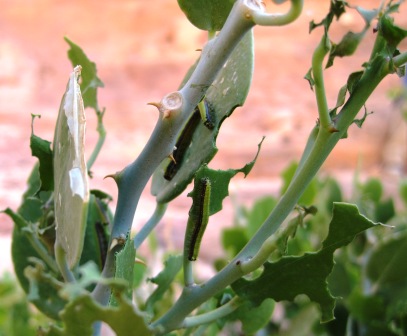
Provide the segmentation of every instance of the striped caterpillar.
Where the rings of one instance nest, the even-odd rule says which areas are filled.
[[[197,192],[193,202],[188,221],[185,240],[184,253],[189,261],[195,261],[198,257],[201,241],[209,220],[211,185],[209,178],[202,178],[199,182]]]
[[[210,113],[210,109],[206,100],[204,98],[197,106],[194,111],[192,115],[181,132],[179,136],[175,145],[175,149],[172,154],[174,159],[169,162],[164,172],[164,178],[170,182],[180,168],[185,155],[190,145],[195,132],[200,123],[200,120],[202,120],[205,127],[211,130],[215,127]]]

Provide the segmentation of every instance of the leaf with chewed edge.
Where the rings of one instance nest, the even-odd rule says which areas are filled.
[[[210,216],[222,210],[222,205],[223,201],[229,194],[228,190],[230,181],[235,175],[239,173],[243,173],[245,177],[249,174],[255,163],[257,159],[260,152],[262,143],[264,141],[264,137],[258,145],[258,150],[253,160],[241,168],[236,169],[220,170],[214,170],[210,168],[206,165],[201,166],[197,172],[196,172],[194,185],[196,186],[202,178],[208,178],[212,181],[211,194],[209,208],[209,216]],[[196,187],[187,195],[194,199],[199,197],[198,192]]]
[[[85,148],[85,126],[86,122],[80,88],[78,83],[81,67],[77,66],[71,74],[68,83],[66,91],[61,103],[54,138],[53,148],[54,158],[54,196],[56,231],[56,248],[62,249],[66,256],[66,261],[69,267],[73,268],[79,260],[83,247],[87,215],[87,209],[89,198],[89,192],[87,170],[84,152]]]
[[[236,107],[243,105],[247,96],[250,87],[253,70],[253,32],[251,31],[244,36],[235,49],[228,61],[227,61],[206,93],[205,99],[208,104],[210,116],[214,125],[214,129],[209,129],[204,125],[203,121],[198,120],[198,125],[194,131],[189,143],[185,145],[186,149],[181,158],[177,163],[177,171],[174,177],[169,180],[165,179],[165,173],[171,161],[170,159],[165,159],[155,172],[153,176],[151,191],[158,203],[167,203],[181,194],[192,180],[199,167],[210,162],[217,152],[216,139],[223,121],[231,115]]]
[[[133,293],[132,288],[134,273],[134,265],[136,256],[136,252],[134,248],[134,240],[127,236],[126,242],[124,246],[120,251],[115,254],[115,266],[116,264],[115,277],[117,279],[123,279],[127,281],[129,285],[127,291],[124,293],[128,299],[131,299]],[[118,304],[117,299],[113,294],[110,299],[110,306],[117,306]]]
[[[69,44],[70,48],[68,52],[68,56],[73,66],[81,65],[85,69],[81,75],[81,85],[83,93],[83,99],[85,107],[93,107],[96,111],[99,110],[97,96],[97,91],[98,87],[104,87],[104,85],[100,78],[97,75],[97,71],[96,64],[90,60],[79,46],[67,38],[65,37],[65,41]]]
[[[40,179],[41,183],[39,191],[52,191],[54,187],[53,172],[53,154],[51,148],[51,142],[50,142],[39,137],[32,133],[30,139],[30,145],[32,156],[37,157],[39,161],[39,169]]]
[[[168,291],[174,280],[177,275],[181,269],[183,260],[181,255],[176,256],[169,256],[165,263],[165,268],[155,277],[150,279],[151,282],[157,285],[157,287],[147,300],[145,305],[145,309],[147,313],[152,315],[154,311],[154,306],[163,298],[164,294]]]
[[[277,301],[287,300],[292,302],[297,295],[305,294],[314,302],[319,303],[321,310],[321,322],[328,322],[334,318],[333,311],[335,304],[335,299],[328,290],[327,277],[331,272],[334,264],[333,255],[336,249],[347,245],[354,239],[357,234],[377,225],[359,213],[358,209],[354,204],[334,203],[333,216],[331,221],[328,235],[320,251],[307,253],[299,257],[287,256],[274,263],[265,263],[263,272],[259,277],[252,281],[241,279],[232,284],[233,289],[239,296],[250,301],[259,306],[266,298],[271,298]]]
[[[118,302],[118,307],[105,307],[100,305],[92,298],[90,294],[86,293],[79,296],[68,304],[61,313],[61,318],[65,325],[64,330],[53,325],[45,335],[54,336],[70,336],[74,335],[89,336],[93,335],[93,326],[95,322],[102,321],[109,325],[116,335],[121,336],[130,336],[134,335],[143,336],[147,336],[154,335],[147,325],[144,316],[139,312],[136,309],[128,299],[126,299],[124,293],[120,293],[117,298]]]

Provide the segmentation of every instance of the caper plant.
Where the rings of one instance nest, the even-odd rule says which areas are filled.
[[[114,213],[109,209],[110,196],[102,191],[90,189],[89,175],[104,142],[103,110],[97,104],[97,89],[103,85],[97,74],[95,64],[89,60],[79,46],[66,38],[70,48],[68,55],[74,67],[61,103],[53,144],[32,134],[31,139],[32,154],[40,159],[29,179],[29,186],[18,211],[4,210],[15,222],[12,251],[16,274],[30,301],[56,322],[41,331],[48,335],[99,335],[102,321],[119,335],[158,335],[195,332],[211,334],[210,326],[217,326],[215,334],[230,321],[243,314],[260,314],[269,321],[276,301],[294,301],[297,295],[304,294],[319,306],[321,323],[334,319],[335,299],[326,285],[334,264],[333,255],[336,250],[346,246],[359,234],[378,225],[360,213],[356,205],[335,202],[327,235],[318,251],[309,251],[300,256],[287,255],[287,243],[301,227],[305,217],[315,215],[318,207],[301,205],[301,197],[335,146],[345,137],[351,124],[362,125],[368,114],[364,104],[385,77],[392,74],[404,76],[407,52],[398,50],[398,45],[407,35],[407,31],[395,25],[391,15],[399,10],[402,1],[383,1],[377,9],[370,10],[350,6],[346,1],[331,0],[329,10],[322,22],[311,21],[309,31],[320,36],[320,41],[315,48],[306,76],[316,100],[317,122],[310,135],[291,181],[272,211],[244,246],[210,278],[201,283],[196,277],[201,241],[212,215],[220,211],[231,179],[238,173],[248,174],[254,165],[262,143],[261,139],[253,160],[242,167],[224,171],[211,169],[208,165],[217,152],[216,139],[225,118],[230,117],[234,109],[243,104],[249,90],[253,71],[253,29],[256,25],[273,27],[291,24],[301,15],[304,0],[276,1],[290,3],[286,13],[269,13],[264,3],[258,0],[177,0],[180,6],[193,25],[208,32],[208,40],[202,48],[199,58],[186,75],[178,89],[149,104],[159,110],[155,128],[140,155],[120,171],[111,175],[118,187],[117,206]],[[139,248],[152,233],[165,214],[167,204],[179,196],[192,183],[194,188],[188,195],[193,201],[186,226],[183,254],[172,252],[159,275],[150,280],[158,286],[143,303],[137,295],[140,268],[136,262]],[[351,56],[362,39],[367,36],[375,40],[369,57],[359,71],[351,74],[339,92],[336,106],[328,107],[324,82],[324,69],[333,66],[336,57]],[[329,34],[332,23],[348,10],[358,11],[366,24],[359,33],[348,32],[339,43],[332,41]],[[132,225],[140,197],[150,178],[157,203],[155,212],[140,230],[132,235]],[[99,141],[87,162],[84,154],[86,107],[94,109],[98,118]],[[174,285],[182,282],[180,295],[171,301]],[[257,331],[265,326],[262,321],[252,329]],[[360,120],[356,117],[363,108],[366,112]],[[182,269],[184,278],[176,277]]]

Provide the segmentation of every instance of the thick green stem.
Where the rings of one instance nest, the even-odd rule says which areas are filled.
[[[316,125],[312,130],[309,136],[304,150],[300,160],[295,174],[294,177],[298,174],[298,172],[302,170],[302,168],[313,148],[317,139],[319,131],[319,125]]]
[[[216,37],[207,42],[202,52],[199,62],[190,78],[180,91],[184,99],[183,113],[188,118],[191,112],[203,98],[207,90],[215,79],[218,73],[230,56],[234,49],[243,37],[254,25],[250,17],[245,16],[249,11],[243,0],[238,0],[234,5],[229,16],[222,29]]]
[[[147,144],[137,160],[128,166],[121,172],[115,175],[114,178],[118,186],[119,192],[118,201],[111,236],[111,241],[116,238],[123,236],[127,236],[130,231],[137,206],[140,196],[144,188],[155,169],[168,153],[171,153],[175,136],[174,132],[172,132],[173,126],[171,120],[160,118]],[[115,254],[119,246],[108,251],[108,253],[102,275],[106,278],[114,277],[115,271]],[[110,290],[108,286],[99,283],[96,287],[92,294],[99,303],[106,305],[110,297]]]
[[[236,2],[222,30],[217,37],[208,42],[203,51],[199,63],[189,80],[179,92],[173,94],[182,96],[181,111],[173,111],[162,108],[164,99],[170,95],[165,96],[160,104],[154,104],[160,109],[160,118],[151,136],[139,157],[122,171],[114,176],[119,191],[118,200],[111,236],[111,240],[124,235],[127,236],[130,231],[137,206],[140,196],[149,179],[163,159],[172,153],[176,140],[176,136],[199,102],[236,46],[245,34],[255,24],[245,16],[247,9],[242,0]],[[114,277],[115,272],[115,254],[119,246],[109,251],[102,274],[106,278]],[[105,285],[98,283],[92,294],[99,303],[106,305],[110,297],[110,289]]]

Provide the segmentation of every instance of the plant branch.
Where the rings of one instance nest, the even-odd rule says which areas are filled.
[[[55,258],[61,274],[66,282],[76,282],[75,276],[74,275],[70,269],[67,260],[66,253],[62,246],[60,246],[56,241],[55,246]]]
[[[273,14],[263,13],[257,9],[260,5],[258,1],[250,0],[246,0],[247,6],[251,7],[255,6],[254,11],[252,15],[254,23],[261,26],[279,26],[286,25],[296,20],[300,15],[302,11],[303,7],[304,0],[291,0],[291,5],[290,9],[287,13],[283,14]]]
[[[187,257],[184,250],[183,263],[184,283],[185,287],[190,287],[194,285],[195,284],[193,274],[193,262],[187,258]]]
[[[203,98],[207,90],[212,84],[216,76],[230,56],[232,52],[246,33],[255,25],[250,16],[248,17],[245,15],[249,12],[244,0],[238,0],[234,5],[222,29],[216,37],[209,40],[204,47],[199,61],[193,73],[187,82],[180,91],[184,100],[183,113],[185,121],[192,111]]]
[[[330,48],[330,42],[326,34],[324,34],[319,44],[315,50],[313,54],[312,61],[312,68],[316,98],[318,109],[319,119],[321,127],[328,129],[332,127],[331,119],[329,113],[325,90],[324,80],[323,73],[323,61]]]
[[[297,169],[295,173],[294,178],[298,173],[298,172],[302,170],[302,168],[313,148],[317,139],[319,131],[319,125],[317,124],[312,130],[308,138],[307,142],[300,160],[299,161]]]
[[[58,273],[59,271],[58,265],[57,265],[55,261],[50,255],[44,246],[33,232],[32,229],[25,229],[23,228],[22,230],[34,249],[38,254],[40,258],[44,261],[53,272]]]
[[[167,313],[151,325],[155,327],[160,327],[167,331],[179,328],[185,317],[193,310],[208,299],[241,277],[243,273],[239,266],[242,261],[248,259],[257,254],[263,244],[279,227],[295,206],[303,192],[314,177],[330,153],[345,133],[368,98],[384,77],[391,72],[389,62],[384,56],[378,55],[367,68],[338,116],[337,122],[338,132],[332,133],[320,127],[317,138],[308,155],[287,190],[269,216],[249,242],[237,256],[223,269],[212,278],[202,285],[184,289],[179,299]]]
[[[271,254],[275,251],[286,247],[289,236],[294,236],[299,222],[297,216],[287,224],[284,228],[280,227],[276,232],[276,233],[267,238],[255,256],[249,259],[241,261],[239,265],[242,271],[245,275],[250,273],[256,270],[262,266],[269,258]]]
[[[156,208],[152,216],[148,221],[136,235],[134,238],[134,246],[136,250],[138,249],[147,237],[154,229],[156,226],[160,221],[165,213],[166,210],[168,205],[167,203],[156,203]]]
[[[407,62],[407,52],[405,52],[398,55],[393,58],[393,62],[396,67],[399,67],[406,64]]]
[[[97,120],[97,131],[99,136],[95,148],[94,148],[92,153],[87,162],[87,169],[90,171],[100,152],[105,140],[106,136],[106,131],[103,123],[103,119],[105,111],[105,109],[102,110],[104,111],[98,111],[96,112]]]
[[[163,159],[172,153],[176,141],[176,137],[180,130],[204,95],[220,70],[238,43],[254,23],[245,17],[247,9],[241,0],[236,2],[222,30],[217,37],[209,41],[204,48],[199,62],[189,80],[179,92],[174,92],[164,97],[160,103],[152,103],[159,108],[160,117],[151,136],[139,157],[122,171],[112,176],[118,185],[118,201],[112,230],[111,241],[129,233],[140,196],[149,179]],[[114,277],[115,272],[115,254],[120,247],[118,246],[109,251],[102,274],[106,278]],[[108,286],[99,283],[91,294],[100,303],[106,305],[110,297],[110,290]]]
[[[174,130],[172,119],[168,118],[164,119],[160,116],[153,133],[142,152],[136,160],[122,171],[112,176],[115,180],[119,188],[118,201],[112,231],[110,244],[115,239],[122,236],[127,236],[131,228],[136,208],[141,194],[144,188],[155,169],[159,164],[172,150],[173,146],[171,140],[175,138]],[[115,272],[115,253],[120,249],[120,245],[108,251],[104,268],[102,274],[104,278],[110,278],[114,276]],[[106,305],[110,297],[110,289],[107,285],[99,283],[94,290],[92,294],[99,303]]]
[[[209,312],[194,316],[186,318],[182,324],[181,328],[189,328],[213,322],[220,318],[224,317],[228,315],[234,311],[242,304],[242,300],[236,296],[229,301],[225,304]]]

